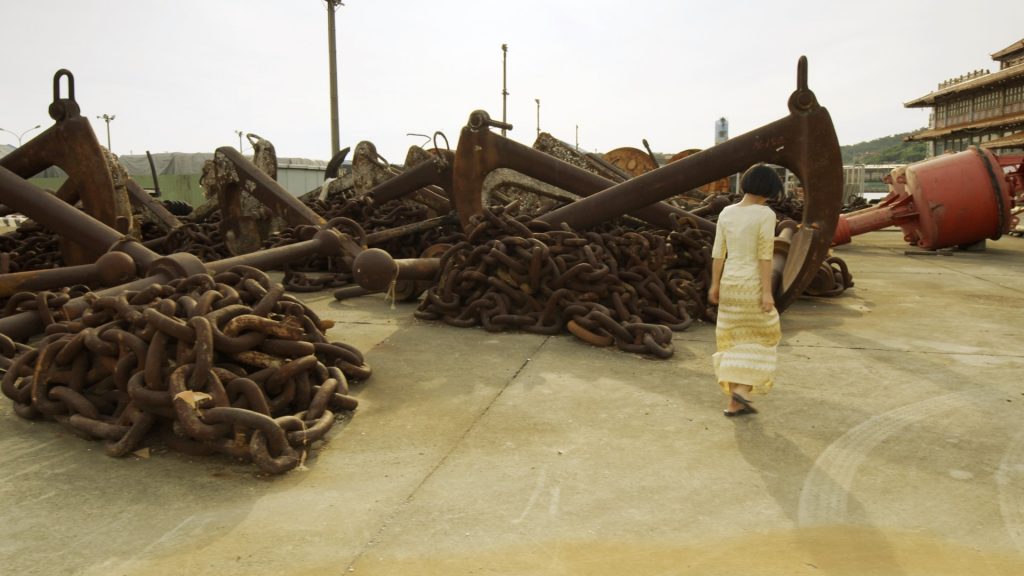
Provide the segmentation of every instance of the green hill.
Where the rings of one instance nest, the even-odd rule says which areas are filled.
[[[852,145],[840,147],[844,165],[855,164],[909,164],[925,159],[927,152],[927,144],[922,142],[903,142],[903,138],[912,133],[908,132],[884,137]]]

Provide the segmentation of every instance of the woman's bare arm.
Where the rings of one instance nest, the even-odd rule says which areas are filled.
[[[720,283],[724,268],[724,258],[714,258],[712,261],[712,275],[708,298],[709,303],[717,305],[719,302]]]
[[[768,260],[758,259],[758,269],[762,291],[762,296],[761,307],[762,311],[767,312],[771,311],[774,306],[774,300],[772,292],[772,261]]]

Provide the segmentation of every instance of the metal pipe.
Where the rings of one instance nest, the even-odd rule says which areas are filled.
[[[136,266],[131,257],[122,252],[108,252],[99,258],[95,263],[75,266],[66,266],[59,268],[27,271],[0,275],[0,298],[7,298],[19,292],[48,290],[80,284],[110,286],[124,283],[136,276]]]
[[[660,167],[660,163],[657,158],[651,147],[646,139],[643,139],[642,142],[647,152],[655,167]]]
[[[387,290],[391,283],[401,280],[434,280],[440,268],[440,258],[393,259],[391,255],[382,249],[372,248],[360,253],[354,260],[352,266],[353,276],[360,287],[372,291],[378,291]]]
[[[38,223],[52,230],[59,231],[61,236],[69,239],[94,254],[96,258],[114,248],[131,256],[141,272],[161,256],[143,245],[73,207],[47,191],[24,180],[6,168],[0,165],[0,198],[4,204],[15,208]]]
[[[212,275],[228,270],[237,265],[243,265],[265,270],[277,269],[288,263],[308,257],[315,253],[327,256],[335,255],[344,250],[353,252],[352,245],[360,248],[349,240],[350,245],[346,245],[347,236],[333,229],[324,228],[318,231],[315,236],[311,239],[291,244],[254,252],[205,264]]]
[[[396,238],[432,229],[454,221],[454,217],[449,214],[385,230],[368,234],[366,237],[366,245],[380,244]]]
[[[153,181],[154,191],[154,197],[160,197],[161,193],[159,185],[158,175],[156,171],[154,161],[150,151],[146,150],[146,154],[150,168]]]

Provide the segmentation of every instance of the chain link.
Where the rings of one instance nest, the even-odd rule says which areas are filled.
[[[317,315],[257,269],[240,266],[216,276],[201,274],[109,298],[86,293],[89,308],[77,318],[58,319],[49,314],[47,335],[32,348],[0,337],[0,363],[6,369],[0,387],[22,417],[55,420],[85,437],[104,441],[109,455],[122,456],[139,448],[151,436],[158,433],[169,446],[191,451],[219,452],[249,460],[268,473],[281,473],[298,466],[311,442],[323,437],[335,420],[335,414],[354,410],[358,402],[348,394],[350,380],[365,380],[372,373],[359,350],[344,343],[327,341]],[[35,304],[50,311],[53,298],[66,301],[66,295],[41,292]],[[8,306],[32,305],[26,298],[12,298]]]
[[[636,231],[610,224],[599,230],[577,233],[567,228],[551,229],[524,216],[516,217],[501,208],[493,208],[474,218],[466,241],[455,244],[441,257],[441,271],[437,284],[429,289],[415,316],[440,321],[459,327],[480,326],[489,331],[516,329],[543,334],[556,334],[566,330],[596,347],[614,345],[626,351],[668,358],[672,353],[672,331],[683,331],[704,314],[712,236],[696,228],[682,228],[669,232]]]

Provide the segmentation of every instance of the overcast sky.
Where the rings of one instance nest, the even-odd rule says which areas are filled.
[[[369,139],[390,162],[402,164],[408,147],[425,141],[408,133],[445,132],[453,149],[471,110],[484,109],[499,120],[502,115],[502,43],[507,43],[508,121],[515,126],[508,136],[531,146],[537,131],[536,99],[540,99],[540,128],[563,140],[578,143],[589,152],[650,143],[655,151],[670,153],[713,145],[715,120],[726,117],[733,137],[787,115],[786,99],[795,87],[797,59],[805,54],[809,61],[809,85],[833,118],[840,143],[846,145],[921,128],[928,123],[928,109],[905,109],[902,103],[934,91],[939,81],[977,69],[997,67],[989,55],[1024,37],[1021,0],[979,0],[968,4],[946,0],[767,1],[709,0],[346,0],[336,13],[341,147]],[[0,0],[0,127],[19,134],[38,124],[48,128],[53,74],[63,67],[75,74],[75,97],[103,144],[107,138],[103,114],[117,116],[110,124],[112,150],[119,155],[152,152],[210,152],[222,145],[238,146],[237,130],[257,133],[274,143],[279,156],[329,159],[331,147],[326,4],[324,0]],[[0,131],[0,144],[17,144],[16,136]]]

